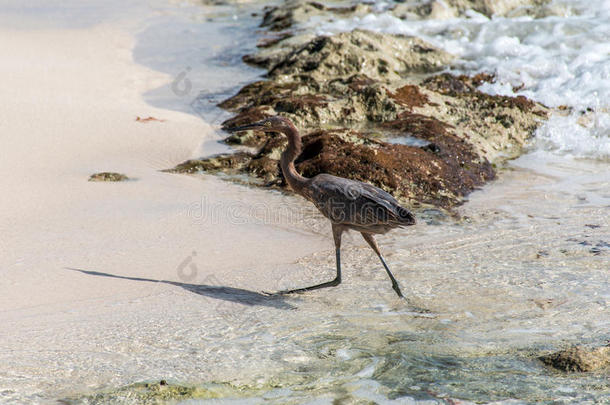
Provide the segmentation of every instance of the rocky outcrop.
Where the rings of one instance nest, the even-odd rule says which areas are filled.
[[[416,1],[409,1],[401,2],[393,8],[392,13],[396,16],[403,19],[444,19],[462,16],[469,10],[473,10],[488,17],[497,16],[531,15],[538,16],[539,12],[550,0],[438,0],[429,0],[424,2]]]
[[[371,10],[370,5],[360,4],[355,4],[348,6],[340,7],[326,6],[321,2],[297,0],[289,0],[278,6],[265,7],[263,19],[261,23],[261,27],[265,27],[272,31],[278,31],[285,30],[308,20],[313,17],[332,15],[340,16],[344,17],[363,16],[367,15]]]
[[[610,345],[596,348],[591,348],[583,346],[575,346],[556,352],[544,355],[538,358],[544,363],[556,369],[568,372],[587,372],[596,371],[608,368],[610,365]]]
[[[471,77],[462,76],[456,77],[446,73],[423,80],[422,86],[431,101],[426,108],[418,110],[423,114],[432,115],[453,127],[456,134],[473,146],[477,154],[484,157],[491,162],[500,163],[520,155],[526,142],[548,115],[548,109],[522,96],[512,97],[495,95],[491,96],[476,89],[484,81],[494,81],[493,76],[482,74]]]
[[[487,17],[498,16],[519,16],[528,15],[538,17],[554,14],[555,6],[548,5],[551,0],[410,0],[397,2],[389,7],[389,12],[400,19],[443,19],[454,18],[464,16],[470,9]],[[261,26],[275,32],[290,30],[294,30],[313,18],[323,19],[363,17],[376,11],[370,5],[357,2],[341,6],[327,6],[322,2],[303,0],[288,0],[279,5],[265,8]]]
[[[268,76],[279,81],[292,81],[294,76],[305,73],[311,79],[319,83],[340,78],[347,78],[356,74],[361,74],[375,80],[390,82],[400,80],[408,74],[438,72],[454,58],[450,55],[418,38],[398,35],[387,35],[364,30],[355,30],[350,32],[340,33],[333,36],[319,36],[299,46],[291,46],[286,53],[261,52],[246,59],[249,63],[261,65],[269,68]]]
[[[412,204],[428,204],[447,208],[460,203],[465,195],[494,177],[494,166],[521,153],[525,143],[546,116],[548,109],[523,97],[490,96],[477,90],[478,85],[495,80],[492,75],[481,74],[471,77],[436,73],[451,64],[453,56],[418,38],[355,30],[330,36],[313,36],[286,37],[262,48],[256,54],[245,57],[246,61],[267,68],[267,79],[249,84],[219,106],[236,114],[223,125],[228,128],[256,121],[272,115],[282,115],[291,119],[303,134],[304,149],[295,166],[304,176],[312,176],[323,172],[369,182]],[[259,179],[261,184],[276,187],[285,187],[278,161],[285,142],[280,135],[246,132],[229,135],[225,141],[236,148],[237,153],[186,162],[170,171],[191,173],[197,171],[247,173]],[[262,25],[274,29],[285,29],[296,15],[328,12],[359,13],[359,7],[338,10],[315,3],[289,2],[282,8],[267,9]]]
[[[396,121],[396,125],[406,125],[421,126],[421,134],[430,140],[425,146],[420,147],[383,142],[358,131],[343,129],[314,131],[303,137],[303,150],[296,163],[297,170],[306,177],[312,177],[321,172],[368,182],[392,193],[398,198],[435,206],[449,207],[459,202],[461,197],[494,176],[493,167],[487,162],[481,159],[465,144],[458,138],[447,133],[443,123],[421,116],[412,116],[408,119]],[[174,168],[171,172],[193,173],[201,170],[214,172],[223,171],[231,174],[248,173],[263,180],[265,186],[286,187],[279,165],[279,157],[287,142],[281,135],[269,134],[258,153],[239,152],[229,155],[222,155],[200,160],[190,160]],[[233,140],[243,141],[240,136],[233,136]],[[243,134],[247,141],[253,139]]]

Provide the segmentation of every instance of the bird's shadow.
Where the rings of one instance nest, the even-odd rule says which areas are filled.
[[[145,278],[124,276],[89,270],[66,267],[67,270],[76,271],[87,275],[137,281],[168,284],[180,287],[190,292],[203,296],[225,301],[237,303],[249,306],[263,306],[286,310],[295,309],[296,307],[284,301],[284,296],[280,295],[271,295],[249,290],[239,288],[217,285],[195,284],[186,283],[167,280],[161,280]]]

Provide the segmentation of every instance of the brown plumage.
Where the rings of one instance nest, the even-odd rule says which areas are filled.
[[[281,154],[280,164],[286,181],[293,190],[310,201],[331,221],[336,250],[337,276],[332,281],[308,287],[279,292],[282,294],[300,292],[339,285],[341,281],[340,250],[342,232],[350,229],[358,231],[377,254],[392,282],[392,287],[401,298],[403,296],[396,280],[390,271],[381,254],[373,235],[385,233],[392,229],[416,224],[414,216],[397,202],[395,198],[388,193],[370,184],[326,174],[319,174],[312,178],[306,178],[297,173],[294,162],[301,152],[302,142],[297,129],[288,118],[275,116],[250,124],[226,129],[231,132],[250,130],[283,133],[288,139],[288,148]]]

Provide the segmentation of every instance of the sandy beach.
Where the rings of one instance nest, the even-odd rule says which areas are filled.
[[[118,276],[181,281],[176,269],[195,251],[199,281],[213,274],[212,284],[261,290],[274,287],[275,273],[292,264],[297,257],[325,248],[328,237],[264,224],[240,224],[249,214],[242,202],[280,204],[283,197],[239,187],[210,176],[203,180],[158,172],[194,155],[204,142],[218,137],[215,130],[195,115],[151,107],[143,99],[144,92],[171,83],[172,77],[139,66],[131,59],[135,40],[128,28],[103,24],[81,29],[2,30],[0,48],[12,56],[4,59],[0,69],[5,80],[1,105],[3,145],[1,164],[3,200],[0,210],[3,219],[0,296],[2,369],[0,387],[10,395],[17,386],[33,395],[45,391],[53,396],[60,392],[77,391],[109,381],[95,370],[95,353],[101,353],[113,346],[112,353],[127,351],[143,328],[137,323],[117,329],[116,320],[157,314],[144,322],[152,325],[159,314],[191,308],[201,315],[214,315],[216,306],[176,286],[89,276],[74,269],[110,273]],[[123,183],[98,183],[86,181],[91,174],[103,171],[120,171],[134,180]],[[136,122],[136,118],[153,116],[164,122]],[[112,342],[102,338],[102,331],[121,338]],[[201,219],[208,205],[215,220]],[[91,368],[86,377],[77,370]]]
[[[574,380],[550,375],[532,359],[534,349],[555,349],[566,343],[601,343],[609,328],[608,238],[610,182],[606,162],[552,158],[534,154],[518,159],[497,181],[474,193],[460,210],[460,222],[425,223],[379,239],[389,261],[411,299],[409,305],[396,299],[374,255],[357,234],[346,237],[344,285],[328,292],[285,298],[269,297],[260,293],[324,280],[333,275],[334,257],[329,225],[300,198],[273,191],[242,186],[212,175],[187,176],[160,172],[187,159],[214,152],[223,136],[217,124],[208,122],[179,103],[164,109],[158,101],[168,96],[174,76],[134,61],[139,35],[162,9],[139,3],[129,9],[129,18],[107,19],[102,12],[90,25],[69,27],[37,22],[37,15],[29,15],[23,28],[15,21],[0,29],[2,92],[0,96],[1,173],[0,233],[0,403],[47,403],[142,382],[165,380],[180,384],[226,383],[254,387],[252,392],[228,390],[226,396],[261,396],[270,391],[278,404],[295,394],[299,402],[311,397],[327,404],[342,394],[352,403],[367,400],[379,403],[414,403],[413,395],[401,402],[388,358],[408,358],[416,376],[427,366],[422,356],[429,353],[438,373],[424,379],[449,379],[442,359],[459,358],[470,372],[496,389],[503,382],[483,379],[517,358],[513,382],[524,388],[525,401],[569,397],[603,402],[610,391],[597,374]],[[132,180],[118,183],[88,182],[90,174],[104,171],[124,173]],[[422,391],[422,404],[431,395],[441,398],[446,386],[423,390],[416,377],[405,385]],[[218,72],[196,85],[218,87]],[[412,304],[430,310],[427,316],[413,312]],[[471,385],[455,392],[476,392]],[[493,393],[487,401],[504,399]],[[142,123],[137,117],[159,119]],[[507,397],[521,395],[508,389]]]

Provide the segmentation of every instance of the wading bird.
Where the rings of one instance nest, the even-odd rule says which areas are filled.
[[[278,292],[278,294],[298,293],[337,285],[341,284],[341,273],[340,252],[342,232],[350,229],[360,232],[366,241],[379,257],[392,283],[392,287],[399,297],[404,297],[398,284],[381,254],[373,235],[386,233],[393,228],[414,225],[416,220],[408,210],[399,205],[395,198],[385,191],[366,183],[326,174],[319,174],[312,178],[305,178],[296,171],[295,160],[301,152],[302,144],[299,132],[289,119],[277,115],[251,124],[225,129],[230,132],[250,130],[281,133],[288,138],[288,146],[281,156],[280,163],[283,174],[288,184],[294,191],[313,203],[331,222],[336,251],[336,278],[331,281],[303,288]]]

